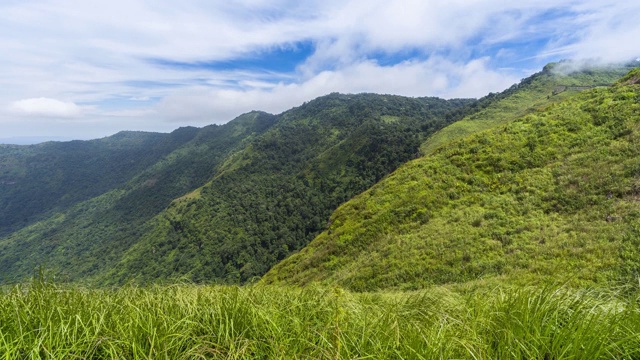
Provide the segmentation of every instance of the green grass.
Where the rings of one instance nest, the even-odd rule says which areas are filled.
[[[637,295],[600,290],[578,290],[561,287],[488,288],[460,291],[439,287],[419,292],[397,293],[352,293],[339,288],[285,288],[269,286],[235,287],[182,285],[142,288],[127,286],[120,288],[97,290],[70,288],[35,281],[30,284],[5,290],[0,296],[0,358],[8,359],[280,359],[627,359],[640,357],[640,308]]]

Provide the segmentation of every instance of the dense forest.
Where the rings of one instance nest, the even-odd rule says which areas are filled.
[[[229,159],[210,182],[195,192],[173,202],[166,211],[153,220],[153,229],[143,236],[125,255],[124,261],[108,274],[108,279],[121,282],[131,278],[146,281],[180,276],[196,282],[211,281],[242,283],[259,278],[272,266],[313,239],[326,225],[328,217],[337,206],[369,187],[404,162],[416,156],[420,144],[426,136],[445,125],[445,113],[471,102],[467,100],[448,101],[432,98],[410,99],[396,96],[331,94],[286,112],[274,127]]]
[[[29,146],[0,145],[0,237],[23,227],[53,212],[63,210],[81,201],[98,196],[111,189],[123,185],[141,172],[193,138],[197,132],[197,128],[181,128],[169,134],[134,132],[122,132],[106,138],[88,141],[50,142]]]
[[[274,124],[275,117],[266,113],[254,112],[239,117],[230,123],[220,126],[214,125],[199,129],[185,143],[137,173],[128,181],[112,188],[100,195],[77,203],[65,210],[56,212],[45,219],[11,234],[0,240],[0,280],[9,282],[32,275],[34,270],[42,266],[52,269],[57,269],[61,280],[78,279],[81,275],[87,275],[108,267],[120,258],[121,251],[131,245],[145,228],[145,222],[163,210],[174,199],[206,183],[227,156],[254,136],[263,132]],[[64,183],[69,192],[77,191],[76,185],[90,184],[90,178],[84,182]],[[126,164],[140,160],[130,153],[126,161],[118,159],[120,163]],[[176,132],[197,130],[188,128]],[[111,142],[111,137],[100,141]],[[140,156],[149,156],[141,151]],[[38,171],[38,177],[45,174]]]

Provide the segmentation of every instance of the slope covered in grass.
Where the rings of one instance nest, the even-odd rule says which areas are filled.
[[[268,283],[304,284],[316,281],[331,283],[357,290],[389,288],[420,288],[431,285],[485,279],[523,283],[549,278],[569,279],[573,283],[637,282],[640,265],[640,86],[627,82],[616,86],[585,91],[504,125],[450,143],[422,158],[410,162],[373,187],[342,206],[331,217],[330,226],[304,249],[274,267],[263,279]]]
[[[630,66],[613,66],[588,68],[576,71],[570,71],[570,67],[574,66],[572,62],[548,64],[542,71],[531,76],[501,93],[488,95],[469,108],[465,110],[469,115],[439,131],[427,139],[421,146],[421,154],[427,154],[433,152],[437,148],[454,140],[507,123],[527,114],[571,96],[578,92],[595,87],[611,85],[630,70]]]

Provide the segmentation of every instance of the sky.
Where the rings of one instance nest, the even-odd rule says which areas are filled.
[[[477,97],[499,91],[540,70],[547,63],[564,59],[606,63],[631,60],[640,56],[640,2],[636,0],[523,0],[515,1],[493,0],[180,0],[1,0],[0,5],[0,139],[29,136],[85,139],[105,137],[122,130],[171,131],[182,126],[198,126],[224,123],[247,111],[260,110],[276,114],[330,92],[353,93],[369,92],[410,96]]]

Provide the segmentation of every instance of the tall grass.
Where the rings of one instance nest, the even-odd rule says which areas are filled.
[[[573,290],[565,288],[500,288],[459,293],[440,288],[420,292],[355,294],[336,288],[279,288],[271,286],[236,287],[183,285],[143,288],[129,286],[105,290],[70,288],[39,281],[7,289],[0,296],[0,359],[69,359],[80,358],[103,359],[246,359],[594,359],[623,359],[640,358],[640,309],[637,297],[596,290]]]

